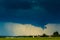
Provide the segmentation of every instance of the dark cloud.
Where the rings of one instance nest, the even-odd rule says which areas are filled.
[[[28,23],[38,25],[42,25],[42,26],[48,23],[60,23],[60,1],[58,0],[42,0],[44,1],[40,0],[36,0],[36,2],[34,3],[32,3],[32,0],[27,1],[29,0],[1,0],[0,3],[0,21],[12,22],[23,23]],[[35,6],[39,6],[40,7],[39,11],[38,9],[33,9],[31,8],[35,5]]]

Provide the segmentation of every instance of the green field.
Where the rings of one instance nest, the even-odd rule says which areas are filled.
[[[60,37],[44,37],[34,38],[28,37],[26,38],[0,38],[0,40],[60,40]]]

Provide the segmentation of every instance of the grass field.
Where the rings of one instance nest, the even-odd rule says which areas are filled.
[[[43,37],[35,38],[28,37],[26,38],[0,38],[0,40],[60,40],[60,37],[49,37],[51,38],[47,37]]]

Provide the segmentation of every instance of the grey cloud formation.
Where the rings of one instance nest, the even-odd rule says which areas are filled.
[[[48,35],[52,35],[53,33],[57,31],[60,35],[60,24],[55,24],[51,23],[44,26],[46,26],[46,29],[44,29],[44,33]]]

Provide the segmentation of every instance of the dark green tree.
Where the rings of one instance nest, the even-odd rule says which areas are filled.
[[[39,37],[50,37],[48,35],[44,34],[41,36]]]
[[[59,37],[60,36],[58,32],[57,31],[53,33],[52,37]]]

